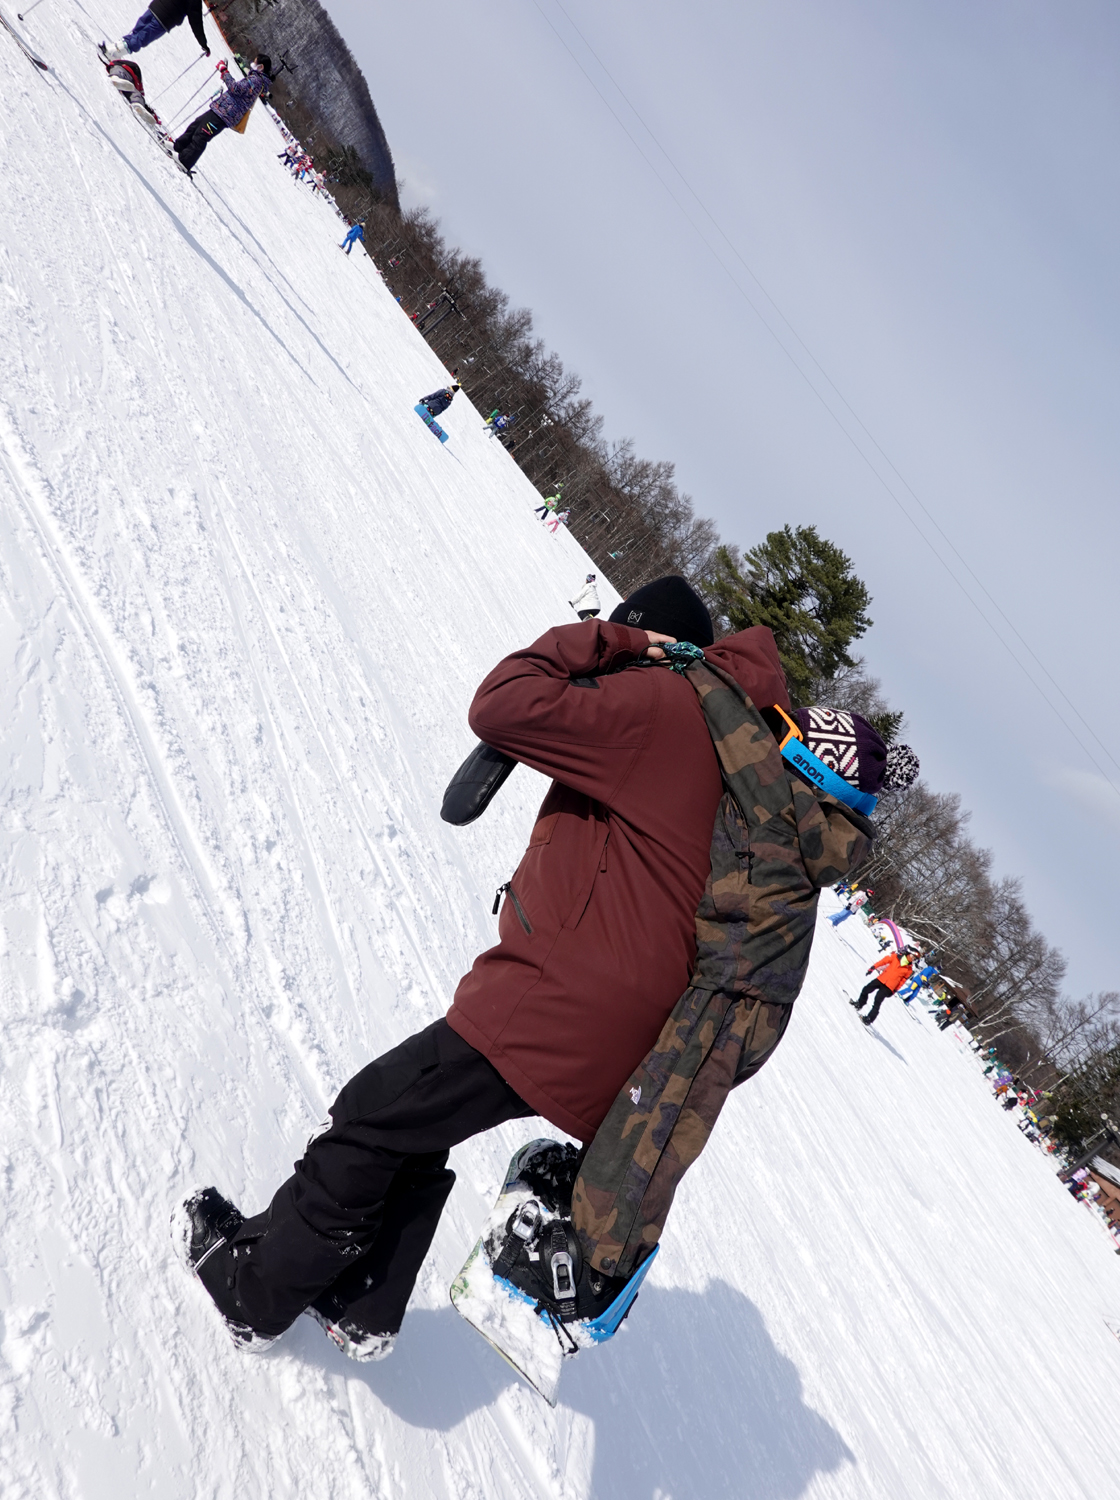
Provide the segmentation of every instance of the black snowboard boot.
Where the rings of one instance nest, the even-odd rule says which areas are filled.
[[[565,1217],[570,1216],[573,1187],[586,1150],[580,1150],[571,1144],[549,1141],[543,1143],[523,1159],[519,1171],[520,1178],[550,1212]]]
[[[237,1315],[241,1309],[235,1294],[234,1258],[237,1253],[230,1245],[245,1221],[243,1214],[212,1186],[194,1192],[173,1211],[171,1222],[172,1237],[181,1260],[198,1278],[217,1308],[233,1341],[241,1348],[258,1352],[270,1347],[275,1338],[261,1336]]]

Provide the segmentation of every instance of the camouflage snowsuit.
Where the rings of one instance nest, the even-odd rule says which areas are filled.
[[[614,1277],[628,1277],[657,1244],[682,1175],[702,1151],[731,1088],[760,1070],[782,1038],[809,962],[819,890],[854,872],[870,852],[874,830],[867,819],[787,772],[774,735],[735,679],[711,663],[696,663],[685,674],[698,692],[726,785],[713,832],[710,875],[696,916],[697,958],[692,980],[664,1026],[657,1042],[618,1095],[583,1159],[573,1194],[572,1221],[590,1266]]]

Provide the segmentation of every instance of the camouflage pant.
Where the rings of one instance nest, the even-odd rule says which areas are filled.
[[[583,1160],[573,1193],[572,1218],[586,1261],[607,1275],[628,1277],[659,1241],[680,1179],[702,1151],[732,1086],[759,1071],[778,1045],[790,1018],[791,1005],[691,988],[678,1001],[657,1042],[616,1099]]]
[[[585,1156],[573,1193],[573,1223],[586,1259],[594,1269],[612,1276],[628,1276],[659,1241],[679,1180],[704,1147],[730,1089],[763,1066],[782,1037],[809,963],[820,888],[850,875],[870,851],[874,829],[865,818],[787,772],[777,742],[761,714],[734,679],[711,663],[693,663],[685,672],[698,694],[726,785],[713,828],[710,872],[696,915],[697,958],[691,984],[664,1025],[658,1041],[615,1100]]]

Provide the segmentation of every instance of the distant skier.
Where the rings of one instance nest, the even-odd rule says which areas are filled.
[[[570,516],[570,512],[567,508],[555,514],[551,520],[546,523],[546,528],[555,534],[561,525],[566,526]]]
[[[857,888],[851,892],[845,907],[830,916],[829,921],[835,927],[859,911],[867,902],[870,896],[874,894],[873,890],[864,891]]]
[[[153,0],[152,5],[139,16],[131,31],[118,42],[110,44],[103,41],[98,46],[98,53],[106,64],[137,52],[157,40],[182,23],[184,19],[188,20],[192,31],[205,56],[211,55],[204,32],[202,0]]]
[[[873,1003],[868,1015],[859,1017],[864,1025],[870,1025],[876,1020],[885,997],[894,993],[905,983],[912,973],[911,959],[908,953],[899,954],[895,953],[877,961],[865,972],[877,974],[865,987],[858,998],[850,1002],[856,1009],[862,1011],[863,1006],[873,997]]]
[[[217,66],[226,92],[190,124],[174,144],[180,167],[189,174],[212,139],[226,128],[236,128],[271,82],[271,60],[263,54],[252,61],[247,77],[231,81],[224,58]]]
[[[450,405],[455,395],[461,389],[461,385],[457,382],[452,385],[422,398],[418,404],[424,406],[433,418],[440,416]]]
[[[601,608],[596,585],[596,574],[591,573],[586,576],[585,583],[574,600],[570,601],[571,606],[576,612],[581,621],[598,616]]]
[[[353,244],[364,239],[364,221],[359,221],[350,228],[339,248],[344,249],[346,254],[350,254]]]
[[[563,485],[559,484],[554,495],[545,497],[541,505],[535,508],[534,513],[547,520],[550,513],[555,512],[561,502]]]

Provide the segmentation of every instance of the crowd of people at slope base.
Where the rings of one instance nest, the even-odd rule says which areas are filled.
[[[844,899],[844,905],[828,919],[835,928],[854,916],[862,916],[882,947],[889,950],[866,971],[873,977],[858,998],[849,1003],[860,1011],[870,998],[872,1007],[861,1019],[865,1025],[873,1024],[886,997],[895,993],[908,1005],[924,988],[938,1027],[945,1030],[968,1015],[966,1006],[950,993],[940,992],[934,987],[941,978],[929,952],[925,962],[921,943],[909,942],[899,951],[892,931],[878,923],[869,905],[875,890],[843,882],[835,889]],[[1065,1149],[1053,1133],[1057,1120],[1052,1092],[1030,1085],[1001,1063],[995,1047],[969,1039],[970,1048],[979,1055],[994,1098],[1006,1113],[1018,1114],[1017,1126],[1027,1140],[1045,1153],[1061,1160]],[[1101,1200],[1101,1188],[1087,1165],[1073,1172],[1065,1183],[1072,1196],[1095,1211],[1120,1253],[1120,1223],[1108,1213]]]

